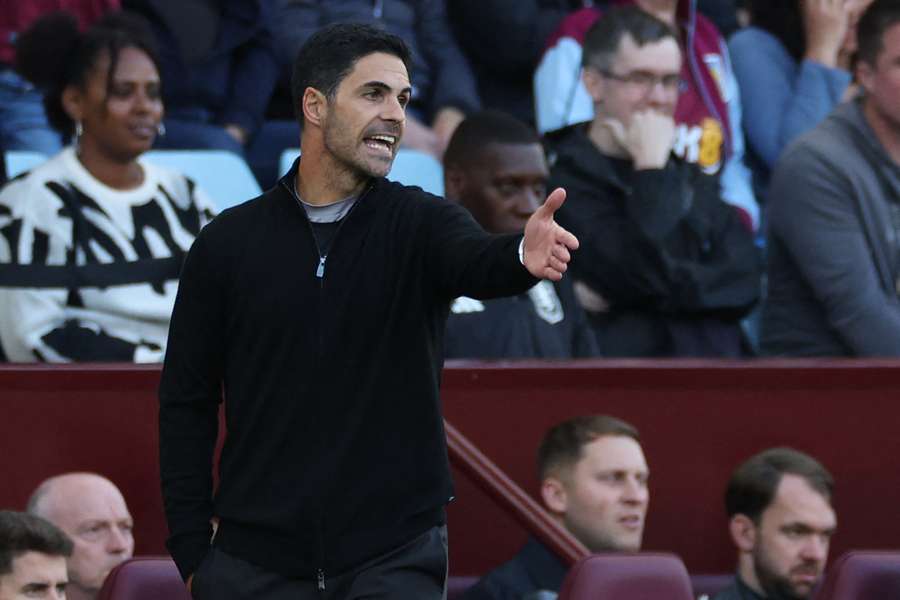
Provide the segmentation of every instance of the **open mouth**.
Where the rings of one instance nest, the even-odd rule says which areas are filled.
[[[378,152],[387,156],[392,156],[394,147],[397,142],[396,136],[385,134],[377,134],[364,138],[366,146]]]

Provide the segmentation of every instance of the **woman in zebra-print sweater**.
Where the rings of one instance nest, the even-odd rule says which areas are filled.
[[[163,356],[181,261],[202,226],[213,217],[212,205],[187,177],[139,160],[141,154],[152,147],[162,116],[159,73],[150,35],[141,22],[122,14],[110,14],[82,35],[73,19],[60,14],[41,19],[18,39],[17,66],[22,73],[44,90],[48,120],[73,142],[45,164],[9,182],[0,194],[0,344],[12,361],[159,361]]]

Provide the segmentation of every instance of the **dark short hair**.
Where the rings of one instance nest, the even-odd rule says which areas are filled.
[[[72,136],[75,124],[63,108],[62,94],[69,85],[83,87],[91,70],[101,55],[107,53],[110,60],[108,69],[107,94],[111,88],[113,77],[121,51],[127,48],[135,48],[145,53],[156,67],[157,71],[161,71],[154,38],[148,22],[141,16],[125,12],[112,12],[99,19],[84,33],[80,32],[76,18],[69,13],[61,11],[46,15],[37,20],[16,39],[16,70],[43,91],[45,111],[50,125],[66,137]]]
[[[762,514],[772,502],[783,475],[790,474],[803,478],[811,487],[830,502],[833,494],[834,481],[831,475],[822,464],[812,457],[802,452],[789,448],[772,448],[755,455],[739,466],[732,475],[727,486],[725,496],[725,507],[729,518],[737,514],[743,514],[758,523]]]
[[[52,556],[70,557],[73,550],[73,545],[70,539],[58,528],[45,519],[25,513],[3,510],[0,514],[0,576],[6,575],[12,572],[12,564],[15,559],[28,552],[36,552]]]
[[[603,436],[620,436],[629,437],[640,443],[638,430],[632,425],[615,417],[605,415],[589,415],[572,418],[557,424],[546,433],[540,444],[537,455],[538,476],[541,481],[552,471],[559,468],[572,466],[582,458],[584,446]]]
[[[444,155],[444,167],[467,165],[478,161],[486,146],[491,143],[508,144],[540,144],[540,139],[535,131],[525,123],[506,113],[495,110],[485,110],[469,116],[456,128],[449,142]]]
[[[604,70],[609,69],[624,37],[628,34],[639,47],[668,38],[678,39],[676,32],[666,23],[635,6],[614,7],[603,14],[587,33],[583,43],[582,67],[590,66]]]
[[[875,0],[864,12],[857,25],[857,33],[858,43],[857,60],[865,62],[870,65],[874,65],[883,49],[884,35],[887,29],[900,22],[900,0]]]
[[[370,54],[379,52],[394,55],[404,63],[408,73],[410,72],[411,54],[409,48],[401,38],[372,25],[358,24],[335,24],[316,31],[301,47],[294,61],[291,86],[292,98],[298,121],[303,124],[301,101],[306,88],[311,87],[319,91],[332,100],[340,83],[351,71],[358,60]]]

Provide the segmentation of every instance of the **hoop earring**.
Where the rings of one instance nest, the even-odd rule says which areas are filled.
[[[157,130],[158,136],[162,137],[166,135],[166,129],[165,125],[162,121],[157,125]]]
[[[79,149],[81,136],[83,135],[83,127],[81,121],[77,120],[75,123],[74,134],[72,144],[77,151]]]

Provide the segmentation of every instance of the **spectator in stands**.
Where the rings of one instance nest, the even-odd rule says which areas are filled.
[[[512,4],[507,0],[453,0],[447,3],[448,15],[461,48],[469,60],[476,78],[479,93],[485,108],[502,110],[532,125],[535,117],[533,76],[547,39],[566,15],[593,2],[582,0],[521,0]]]
[[[67,562],[69,581],[66,593],[67,600],[94,600],[111,570],[132,556],[134,548],[133,521],[121,492],[111,481],[98,475],[89,473],[69,473],[50,478],[39,486],[28,501],[27,512],[52,523],[68,535],[74,543],[74,549]]]
[[[537,135],[530,127],[507,114],[495,111],[486,111],[468,117],[454,133],[444,157],[444,179],[447,198],[465,206],[487,232],[505,234],[523,232],[527,220],[545,198],[548,173],[544,152]],[[460,297],[452,303],[445,336],[445,358],[565,358],[595,356],[599,353],[593,332],[575,298],[570,277],[556,282],[541,280],[527,292],[513,297],[484,300]]]
[[[719,173],[723,199],[739,209],[746,225],[756,230],[760,222],[759,208],[752,190],[752,175],[744,162],[744,142],[741,127],[741,105],[739,91],[733,75],[724,41],[710,21],[696,12],[696,0],[633,0],[636,6],[659,18],[678,31],[677,38],[683,57],[675,112],[674,153],[683,159],[699,165],[706,174]],[[538,129],[542,133],[593,119],[593,99],[580,79],[583,63],[582,42],[586,33],[602,14],[598,7],[590,7],[577,12],[566,18],[551,38],[535,74],[535,94]],[[631,0],[617,0],[615,4],[632,4]]]
[[[413,56],[410,78],[414,85],[412,98],[406,114],[406,128],[403,141],[404,146],[430,154],[440,160],[454,130],[468,113],[481,107],[476,84],[470,67],[454,39],[447,20],[445,0],[347,0],[340,2],[297,0],[275,0],[278,7],[275,34],[284,59],[290,63],[299,49],[314,32],[323,26],[336,23],[365,23],[375,25],[404,39],[410,46]]]
[[[73,544],[61,530],[43,519],[23,513],[0,510],[0,600],[17,600],[29,598],[38,598],[46,600],[66,600],[67,596],[66,558],[72,554]]]
[[[841,106],[818,127],[802,137],[785,152],[773,175],[770,198],[769,296],[763,311],[761,344],[767,354],[795,356],[900,356],[900,264],[897,260],[900,229],[900,92],[895,63],[900,60],[900,4],[891,0],[876,0],[864,13],[858,24],[859,51],[855,71],[863,96]]]
[[[757,454],[738,467],[728,483],[725,499],[731,537],[738,550],[738,570],[733,584],[715,596],[714,600],[808,599],[823,575],[831,537],[836,527],[836,517],[832,505],[833,479],[826,469],[815,459],[801,452],[786,448],[773,448]]]
[[[751,26],[739,31],[728,43],[743,105],[743,126],[747,140],[749,164],[753,165],[759,199],[763,197],[771,170],[784,148],[797,136],[813,128],[827,116],[846,96],[851,82],[850,59],[855,50],[855,28],[859,15],[870,0],[850,0],[838,2],[831,0],[792,0],[777,2],[769,0],[752,0],[750,4]]]
[[[135,17],[112,12],[81,35],[72,17],[62,14],[45,16],[19,38],[18,58],[32,78],[48,90],[45,100],[50,123],[68,139],[74,135],[72,145],[38,168],[6,185],[0,194],[0,262],[18,267],[19,285],[0,290],[0,339],[10,361],[161,361],[182,258],[202,226],[212,217],[212,205],[185,176],[137,160],[153,144],[163,111],[159,76],[150,34]]]
[[[573,418],[557,425],[548,431],[539,447],[537,461],[541,500],[550,513],[592,552],[640,551],[649,498],[648,483],[649,472],[636,429],[632,425],[610,416],[596,415]],[[531,538],[513,559],[487,574],[463,596],[465,600],[519,600],[542,591],[555,593],[561,587],[567,568],[559,558],[539,542]]]
[[[40,17],[58,10],[65,10],[77,18],[80,27],[84,29],[107,12],[118,8],[120,0],[43,0],[39,2],[0,2],[0,147],[3,151],[22,150],[41,152],[49,156],[59,151],[62,146],[61,136],[49,124],[44,110],[42,92],[17,70],[15,46],[18,36]]]
[[[283,150],[299,143],[299,128],[295,120],[266,120],[265,113],[281,72],[272,35],[273,17],[272,0],[211,0],[175,3],[170,0],[122,0],[123,8],[140,13],[150,21],[160,49],[160,72],[165,84],[162,89],[166,107],[165,134],[157,139],[155,147],[165,149],[213,149],[230,151],[246,159],[263,189],[273,186],[278,178],[278,161]]]
[[[633,6],[614,8],[595,24],[585,39],[584,79],[595,103],[595,119],[550,134],[551,186],[565,187],[569,198],[559,213],[558,221],[580,238],[582,245],[571,265],[582,305],[588,309],[603,356],[742,356],[744,348],[739,320],[754,305],[759,295],[761,266],[751,233],[742,225],[735,210],[721,200],[716,178],[672,154],[675,125],[673,118],[681,73],[681,56],[674,32],[666,23]]]

